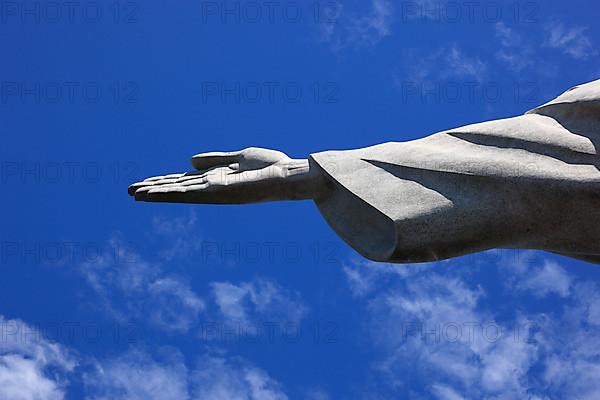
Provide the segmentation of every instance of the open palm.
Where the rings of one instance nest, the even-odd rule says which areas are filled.
[[[191,162],[195,170],[189,172],[153,177],[131,185],[128,191],[138,201],[192,203],[233,204],[289,199],[291,194],[286,190],[290,176],[297,175],[297,171],[309,170],[307,160],[292,160],[284,153],[274,150],[251,147],[237,152],[216,152],[204,153],[193,156]]]

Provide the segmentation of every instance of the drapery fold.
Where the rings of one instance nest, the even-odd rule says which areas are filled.
[[[600,147],[600,80],[568,90],[555,99],[521,116],[475,124],[437,133],[422,139],[406,142],[392,142],[355,150],[321,152],[310,155],[310,164],[328,179],[330,190],[315,201],[320,211],[330,225],[347,243],[364,256],[372,260],[398,262],[420,262],[444,259],[491,248],[531,248],[551,251],[594,262],[600,258],[600,159],[597,152]]]

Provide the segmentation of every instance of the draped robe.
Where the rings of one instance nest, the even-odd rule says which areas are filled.
[[[475,124],[437,133],[419,140],[387,143],[356,150],[328,151],[312,154],[309,163],[325,177],[329,190],[314,201],[328,223],[348,244],[365,257],[377,261],[404,262],[423,262],[443,259],[492,248],[537,249],[550,251],[600,264],[600,127],[600,80],[571,89],[548,103],[517,117]]]

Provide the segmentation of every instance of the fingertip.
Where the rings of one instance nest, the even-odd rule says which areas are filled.
[[[134,194],[134,199],[137,201],[145,201],[145,193],[139,190],[137,190]]]
[[[213,152],[201,153],[194,155],[191,159],[191,163],[194,168],[198,170],[203,170],[211,168],[217,166],[225,166],[231,163],[236,161],[241,152],[242,151],[236,151],[232,152]]]

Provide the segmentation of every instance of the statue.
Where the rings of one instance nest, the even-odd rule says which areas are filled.
[[[365,257],[372,260],[405,263],[434,261],[495,248],[546,250],[590,262],[600,262],[600,80],[572,88],[557,98],[521,116],[471,125],[437,133],[421,139],[407,142],[392,142],[361,149],[315,153],[303,160],[292,159],[282,152],[256,147],[234,152],[216,152],[197,154],[191,161],[194,171],[151,178],[129,186],[129,192],[138,201],[158,202],[236,204],[284,200],[313,200],[328,223],[343,240]]]

